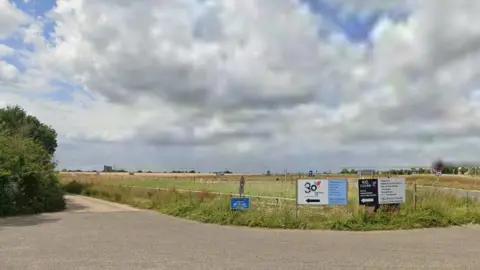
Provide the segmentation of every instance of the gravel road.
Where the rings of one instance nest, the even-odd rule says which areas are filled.
[[[139,210],[126,206],[79,196],[67,196],[69,210],[61,213],[0,219],[0,270],[21,269],[69,270],[80,269],[113,269],[118,270],[151,269],[186,270],[199,269],[212,270],[243,269],[275,270],[358,269],[479,269],[480,259],[480,227],[473,226],[439,229],[386,232],[288,231],[217,226],[188,221],[159,214],[155,212]]]

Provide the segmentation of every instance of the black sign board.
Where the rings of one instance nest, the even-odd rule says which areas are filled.
[[[378,179],[360,179],[359,178],[358,183],[359,197],[358,195],[360,205],[378,205]]]

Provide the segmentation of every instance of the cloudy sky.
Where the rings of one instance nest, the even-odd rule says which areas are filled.
[[[384,168],[390,166],[429,165],[437,156],[452,161],[480,161],[480,16],[480,1],[460,0],[425,1],[393,0],[130,0],[0,0],[0,106],[18,104],[59,132],[59,146],[56,156],[61,168],[99,169],[106,163],[129,169],[171,170],[178,169],[253,171],[277,171],[336,170],[345,166]]]

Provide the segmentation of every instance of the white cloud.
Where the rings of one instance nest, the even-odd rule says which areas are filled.
[[[0,86],[4,85],[2,84],[7,84],[11,83],[16,80],[18,75],[18,71],[16,67],[4,61],[0,60]]]
[[[14,49],[10,47],[3,44],[0,44],[0,57],[4,57],[13,55],[14,53]]]
[[[312,12],[302,2],[290,0],[206,1],[188,0],[166,1],[102,1],[60,0],[48,16],[55,24],[54,47],[37,34],[46,22],[36,21],[21,31],[24,41],[36,48],[34,52],[21,51],[26,71],[21,73],[9,67],[9,78],[0,63],[0,86],[9,91],[0,91],[0,100],[21,105],[58,130],[61,144],[58,155],[62,165],[76,167],[114,163],[139,167],[222,169],[226,167],[238,170],[336,168],[343,165],[374,166],[427,164],[439,155],[449,159],[475,159],[476,147],[468,147],[480,136],[478,93],[478,44],[480,32],[476,22],[480,6],[470,1],[415,2],[387,1],[349,1],[338,2],[346,13],[409,10],[410,16],[400,21],[384,17],[377,23],[368,43],[350,42],[345,35],[329,27],[328,19]],[[56,88],[48,84],[53,78],[76,86],[72,101],[40,100],[39,95],[54,92]]]
[[[4,38],[8,36],[18,29],[21,24],[28,23],[29,19],[27,15],[18,9],[8,0],[0,0],[0,39]]]

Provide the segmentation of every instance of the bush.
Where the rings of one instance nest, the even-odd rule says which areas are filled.
[[[87,185],[83,183],[80,183],[74,180],[74,181],[68,183],[63,185],[63,190],[68,193],[75,194],[82,194],[85,189],[86,189]]]
[[[6,216],[22,214],[30,214],[44,212],[51,212],[65,209],[65,201],[63,197],[64,193],[59,184],[58,177],[54,170],[55,165],[51,160],[51,156],[43,146],[30,139],[23,136],[0,134],[0,216]]]

